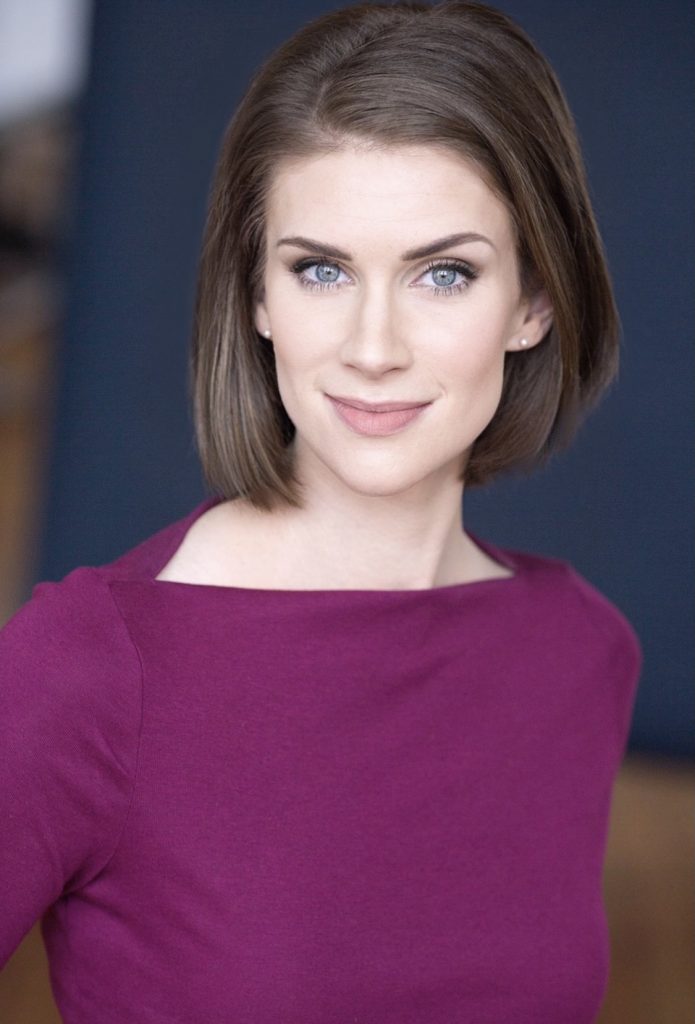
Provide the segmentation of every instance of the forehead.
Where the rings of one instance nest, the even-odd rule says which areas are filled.
[[[374,235],[387,228],[392,232],[401,226],[411,241],[413,230],[444,234],[467,230],[493,235],[502,244],[511,238],[511,221],[505,205],[493,192],[474,163],[451,151],[436,147],[406,145],[377,148],[344,148],[328,153],[281,161],[276,168],[269,192],[266,214],[269,235],[300,233],[308,235],[313,231],[326,240],[326,229],[356,232],[366,229]]]

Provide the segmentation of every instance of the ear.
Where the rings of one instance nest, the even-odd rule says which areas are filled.
[[[531,298],[523,301],[520,306],[520,314],[516,321],[516,325],[505,349],[515,351],[520,349],[524,350],[534,346],[543,340],[553,321],[553,308],[547,292],[541,288],[535,292]],[[526,339],[527,345],[520,345],[520,338]]]
[[[265,306],[264,300],[260,300],[255,304],[253,318],[255,329],[259,334],[263,335],[266,330],[270,328],[269,320]]]

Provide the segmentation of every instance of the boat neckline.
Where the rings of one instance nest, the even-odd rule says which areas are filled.
[[[511,576],[486,578],[432,587],[418,588],[266,588],[156,579],[157,575],[171,559],[182,544],[190,528],[207,510],[226,500],[223,496],[214,495],[205,499],[194,507],[191,512],[179,520],[171,542],[167,546],[163,557],[158,557],[154,571],[149,573],[144,581],[157,587],[190,591],[207,591],[254,595],[309,595],[324,596],[338,594],[395,596],[455,593],[473,588],[504,585],[513,586],[519,583],[525,574],[525,567],[517,552],[502,549],[468,529],[463,530],[477,547],[500,565],[512,572]]]

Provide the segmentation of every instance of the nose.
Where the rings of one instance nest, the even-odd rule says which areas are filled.
[[[385,287],[372,286],[361,296],[355,295],[355,304],[348,320],[347,332],[341,348],[341,356],[346,365],[352,365],[368,376],[378,376],[393,368],[407,367],[411,363],[412,354],[400,326],[401,322],[395,311],[393,300]]]

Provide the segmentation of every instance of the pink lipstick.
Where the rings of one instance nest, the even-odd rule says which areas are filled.
[[[327,395],[337,414],[352,430],[359,434],[375,436],[386,436],[402,429],[417,418],[430,403],[415,404],[394,402],[375,403],[371,408],[368,404],[360,402],[360,408],[332,396]]]

